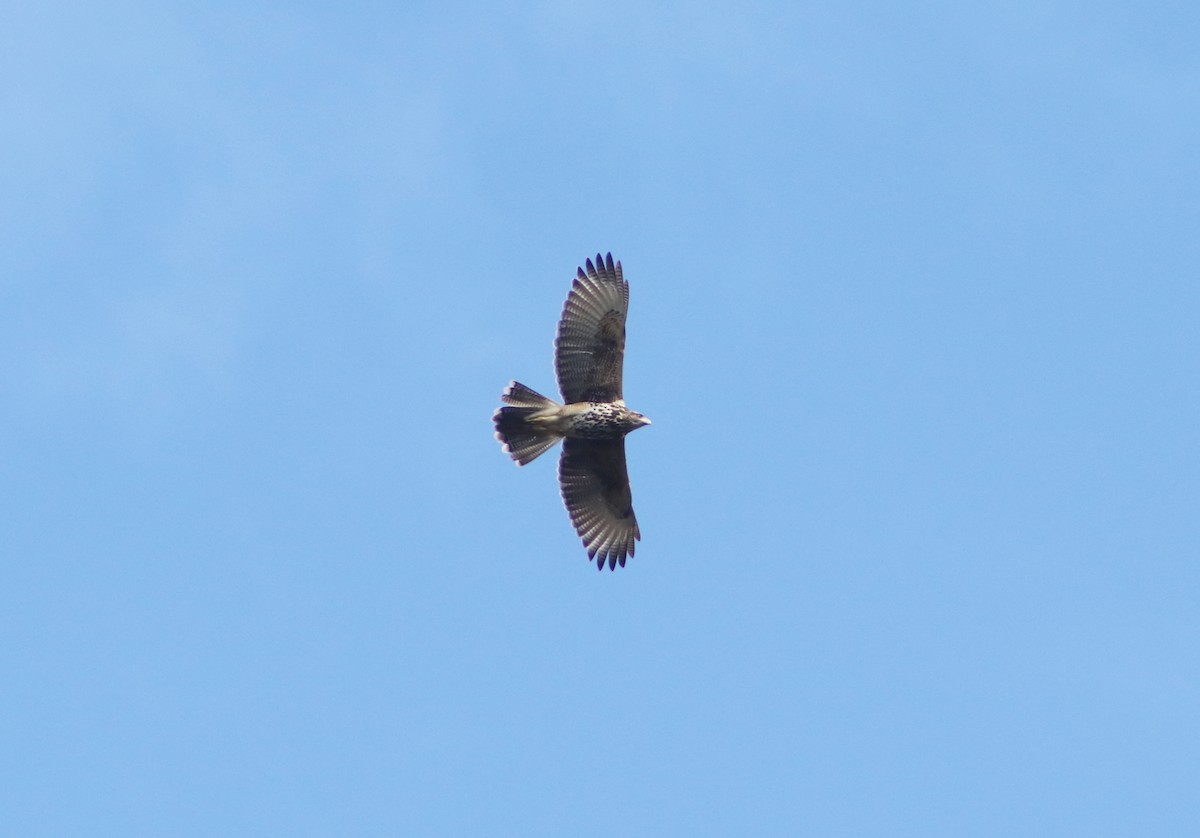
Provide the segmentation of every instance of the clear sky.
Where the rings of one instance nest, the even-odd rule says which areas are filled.
[[[1200,11],[1194,3],[1040,2],[884,4],[8,3],[0,34],[0,813],[10,835],[949,836],[1200,835]],[[518,470],[494,441],[489,417],[510,377],[553,395],[552,336],[576,265],[611,250],[631,284],[625,397],[655,422],[627,442],[642,543],[623,571],[596,573],[571,528],[556,489],[554,454]]]

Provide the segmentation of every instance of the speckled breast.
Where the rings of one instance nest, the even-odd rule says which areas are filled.
[[[574,437],[590,439],[610,439],[624,435],[631,429],[623,419],[625,412],[617,406],[609,403],[598,403],[592,402],[587,411],[580,413],[573,418],[569,435]]]

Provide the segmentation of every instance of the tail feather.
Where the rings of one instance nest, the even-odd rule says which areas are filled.
[[[558,403],[551,399],[514,380],[507,385],[501,396],[501,400],[506,404],[521,407],[539,408],[556,407]]]
[[[561,439],[558,435],[527,422],[529,417],[546,409],[558,407],[558,403],[513,380],[506,388],[500,398],[509,406],[499,408],[493,415],[497,440],[501,442],[503,449],[520,465],[525,465],[555,445]]]

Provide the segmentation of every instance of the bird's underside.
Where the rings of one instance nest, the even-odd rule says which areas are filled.
[[[515,381],[500,396],[505,405],[493,414],[497,440],[518,465],[526,465],[562,439],[564,443],[559,466],[560,491],[572,522],[598,568],[624,566],[641,536],[633,510],[625,456],[624,436],[651,421],[627,408],[622,395],[622,374],[628,294],[621,267],[609,256],[586,261],[586,271],[579,269],[563,309],[555,342],[555,367],[564,403],[556,402]]]

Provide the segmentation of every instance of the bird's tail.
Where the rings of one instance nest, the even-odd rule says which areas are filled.
[[[493,416],[497,440],[501,442],[503,449],[519,465],[524,465],[535,459],[558,442],[561,436],[529,422],[529,418],[548,409],[556,409],[561,406],[556,402],[513,380],[502,393],[501,400],[508,405],[497,409]]]

